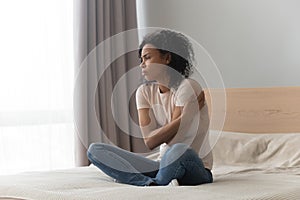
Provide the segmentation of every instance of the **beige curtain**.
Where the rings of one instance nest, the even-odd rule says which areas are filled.
[[[114,60],[105,70],[103,64],[106,58],[112,56],[114,49],[118,48],[116,44],[111,43],[104,50],[98,47],[99,44],[114,35],[130,29],[134,29],[137,25],[136,14],[136,4],[135,0],[74,0],[74,28],[75,70],[76,74],[75,81],[74,106],[75,114],[75,158],[77,166],[83,166],[89,164],[86,154],[86,151],[89,145],[94,142],[106,142],[115,144],[125,149],[137,152],[145,152],[147,150],[141,138],[131,136],[127,133],[123,132],[115,122],[112,114],[111,101],[111,94],[116,84],[121,77],[132,68],[139,65],[139,61],[137,55],[137,51],[128,52]],[[135,100],[134,95],[129,97],[126,91],[130,84],[130,80],[126,80],[126,84],[121,85],[124,92],[120,97],[120,100],[114,103],[115,109],[122,114],[122,109],[129,107],[130,112],[130,116],[122,116],[122,121],[129,121],[130,117],[137,123],[137,112],[135,106]],[[95,122],[99,124],[104,133],[100,133]],[[121,99],[131,98],[129,105]],[[122,46],[126,46],[128,38],[124,38]],[[97,84],[96,92],[92,90],[96,82]],[[134,39],[138,47],[138,40],[137,35]],[[101,77],[98,77],[99,71],[103,71]],[[96,111],[96,119],[92,114]],[[95,105],[90,104],[95,101]]]

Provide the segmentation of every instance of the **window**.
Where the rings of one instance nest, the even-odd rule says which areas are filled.
[[[0,22],[1,26],[0,43],[0,56],[1,60],[0,67],[0,174],[8,174],[25,171],[40,170],[47,170],[70,167],[74,166],[73,107],[72,103],[73,99],[73,9],[73,0],[18,0],[14,1],[0,1]]]

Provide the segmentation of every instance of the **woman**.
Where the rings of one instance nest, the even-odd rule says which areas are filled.
[[[196,81],[189,79],[192,69],[193,51],[192,46],[188,39],[183,35],[174,31],[162,30],[150,34],[146,36],[140,45],[139,54],[141,61],[142,74],[148,82],[139,87],[136,94],[136,100],[140,127],[146,144],[150,150],[160,146],[160,154],[157,160],[152,160],[142,156],[119,148],[111,145],[98,143],[90,146],[87,153],[90,161],[108,175],[112,177],[118,182],[140,186],[168,185],[196,185],[206,183],[211,183],[213,180],[211,172],[212,164],[212,152],[200,153],[200,158],[198,153],[209,146],[206,136],[208,131],[209,122],[208,115],[208,109],[204,102],[204,94],[200,86]]]

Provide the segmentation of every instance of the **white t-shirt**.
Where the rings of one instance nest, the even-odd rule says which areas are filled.
[[[190,79],[184,79],[179,86],[177,90],[172,89],[169,91],[161,94],[157,83],[147,83],[140,86],[137,90],[136,95],[136,99],[137,109],[145,108],[149,108],[156,120],[157,128],[171,122],[172,114],[175,106],[185,106],[187,102],[193,101],[196,102],[197,100],[197,96],[201,93],[202,89],[200,85],[194,80]],[[199,112],[198,104],[194,104],[198,106],[190,111],[192,118],[191,117],[192,122],[191,125],[185,128],[180,129],[176,135],[170,143],[185,143],[191,146],[198,153],[204,164],[205,168],[211,169],[212,167],[213,160],[208,138],[209,118],[207,105],[205,104],[203,108]],[[162,156],[168,146],[165,144],[160,145],[160,158]]]

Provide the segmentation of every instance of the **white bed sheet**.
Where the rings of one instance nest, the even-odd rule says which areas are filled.
[[[208,184],[196,186],[188,186],[170,187],[166,186],[146,187],[139,187],[116,183],[109,177],[93,166],[72,169],[48,172],[23,173],[18,175],[1,177],[0,186],[0,197],[10,197],[26,199],[52,200],[97,199],[105,200],[124,199],[141,199],[145,200],[162,199],[239,199],[291,199],[300,200],[300,168],[294,168],[292,174],[289,169],[283,169],[271,172],[259,171],[241,171],[241,169],[232,169],[230,173],[226,167],[226,174],[214,174],[215,180],[213,184]]]
[[[0,199],[5,197],[25,199],[44,200],[99,199],[103,200],[128,199],[141,199],[145,200],[162,199],[170,199],[174,200],[181,199],[228,199],[232,200],[239,199],[283,199],[300,200],[300,164],[299,148],[300,134],[287,136],[278,134],[274,136],[266,135],[267,136],[241,135],[233,133],[226,133],[220,139],[214,150],[214,158],[216,164],[213,169],[214,179],[214,183],[195,186],[188,186],[170,187],[166,186],[144,187],[140,187],[116,183],[109,177],[93,166],[46,172],[34,172],[0,177]],[[263,151],[258,147],[262,141],[264,146],[267,140],[267,148]],[[274,140],[281,141],[290,146],[289,148],[279,142],[274,143],[278,148],[272,147]],[[242,158],[248,154],[257,156],[257,159],[251,158],[248,159]],[[277,157],[281,157],[280,163]]]

